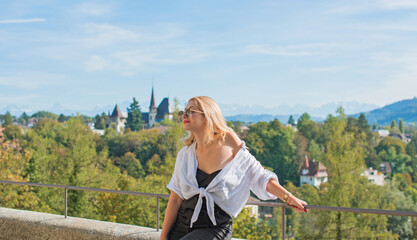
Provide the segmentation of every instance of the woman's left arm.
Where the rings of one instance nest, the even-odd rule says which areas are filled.
[[[283,198],[286,198],[286,202],[290,205],[292,205],[295,210],[299,212],[305,212],[309,211],[303,206],[308,204],[306,202],[295,197],[290,193],[283,187],[274,179],[271,178],[268,182],[266,186],[266,191],[276,196],[285,202]]]

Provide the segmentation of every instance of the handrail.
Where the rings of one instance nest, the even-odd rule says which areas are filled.
[[[24,182],[8,181],[0,180],[0,184],[20,185],[24,185],[40,187],[44,187],[65,189],[65,193],[64,197],[65,205],[64,214],[67,219],[67,189],[86,191],[90,191],[112,193],[116,194],[131,195],[151,197],[155,197],[157,201],[157,226],[156,228],[159,232],[159,198],[169,198],[169,195],[165,194],[144,193],[140,192],[127,191],[106,189],[83,187],[62,185],[50,184],[36,183]],[[310,210],[333,211],[343,212],[362,213],[384,215],[402,216],[411,217],[417,217],[417,212],[401,211],[388,210],[372,209],[354,208],[336,207],[326,206],[310,205],[306,205],[305,208]],[[282,211],[282,239],[285,239],[285,208],[290,208],[291,206],[286,203],[270,202],[253,201],[249,201],[245,204],[250,205],[264,206],[271,207],[281,207]]]

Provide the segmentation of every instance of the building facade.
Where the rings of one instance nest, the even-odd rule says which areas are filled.
[[[115,128],[117,133],[120,133],[125,127],[127,115],[126,117],[121,111],[117,103],[112,113],[109,117],[109,123],[111,127],[113,123],[114,125],[115,123]]]
[[[147,129],[154,127],[155,123],[159,123],[163,120],[173,120],[173,113],[175,109],[174,105],[170,102],[169,98],[164,98],[158,106],[156,108],[154,92],[154,88],[152,88],[151,99],[150,101],[149,112],[142,112],[142,119],[144,122]]]
[[[308,157],[306,156],[302,167],[299,172],[300,180],[300,187],[304,184],[308,184],[316,187],[317,188],[323,183],[328,181],[328,179],[329,175],[326,167],[320,162],[316,162],[314,158],[312,161],[309,161]]]

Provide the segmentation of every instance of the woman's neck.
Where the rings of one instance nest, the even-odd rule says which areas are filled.
[[[194,133],[195,140],[197,145],[196,148],[197,148],[201,151],[204,151],[212,146],[216,141],[216,136],[213,137],[212,141],[208,142],[210,143],[205,143],[204,140],[206,136],[205,137],[204,133]]]

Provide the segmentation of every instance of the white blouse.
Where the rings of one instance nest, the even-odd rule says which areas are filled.
[[[271,194],[266,191],[266,186],[269,180],[273,178],[278,181],[276,174],[262,167],[260,163],[249,152],[244,142],[241,148],[235,156],[215,177],[206,188],[199,188],[196,175],[198,164],[195,151],[196,144],[195,142],[189,146],[183,147],[179,152],[177,156],[174,172],[167,188],[176,193],[183,199],[188,199],[198,194],[199,197],[191,219],[191,227],[198,218],[202,205],[202,198],[206,197],[207,210],[209,217],[214,225],[216,225],[214,213],[214,202],[228,214],[236,218],[245,205],[250,196],[250,190],[256,194],[260,199],[265,200],[276,199],[277,197]]]

